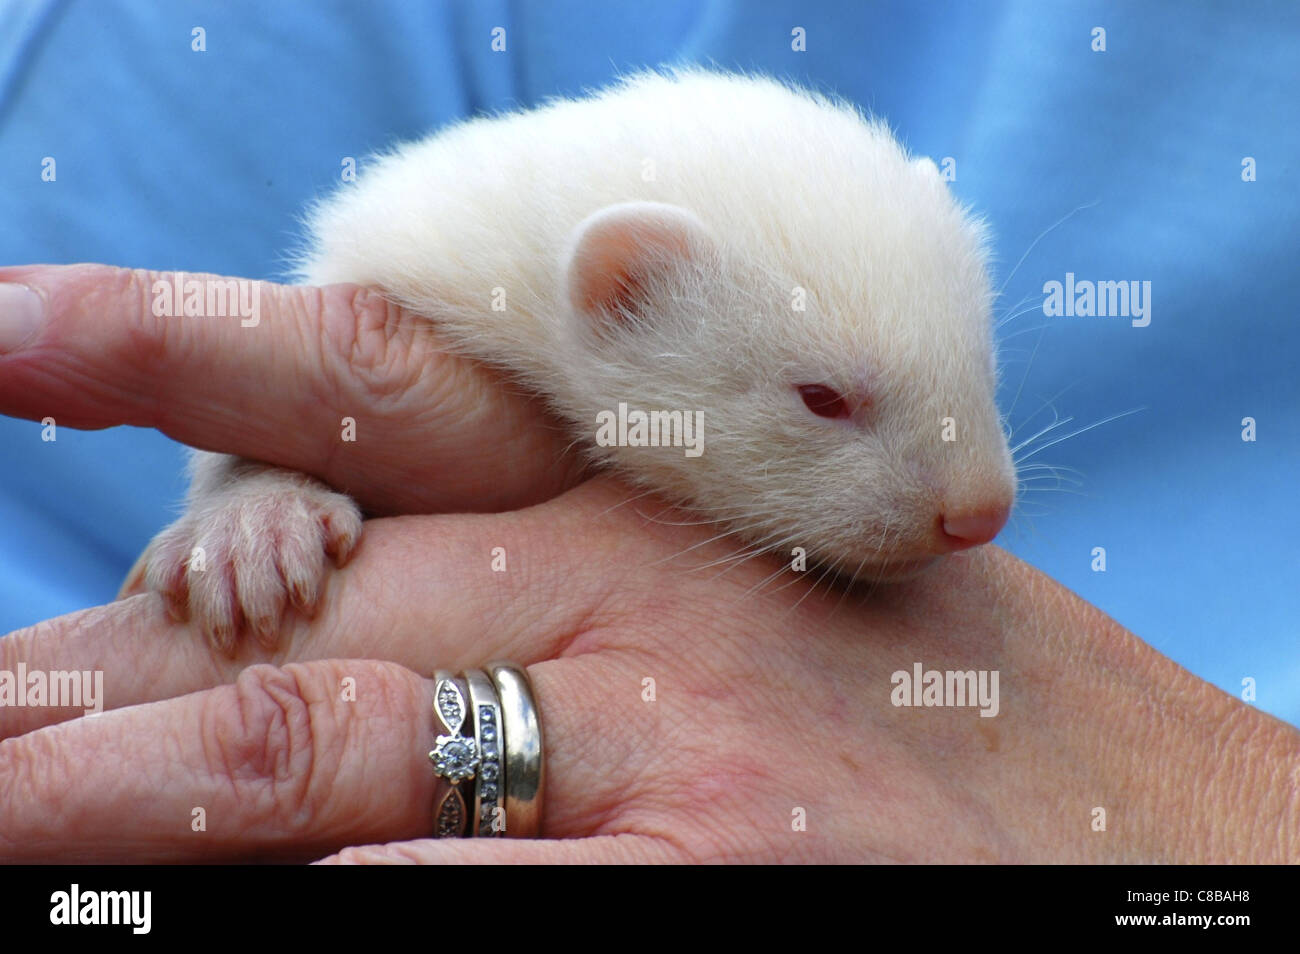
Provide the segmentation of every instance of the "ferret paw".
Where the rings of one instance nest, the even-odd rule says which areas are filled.
[[[226,655],[233,655],[240,634],[251,631],[266,648],[274,648],[286,602],[309,617],[314,611],[330,569],[327,556],[340,568],[349,560],[362,531],[362,517],[354,501],[314,482],[308,484],[282,482],[273,488],[230,488],[191,506],[190,511],[156,537],[144,559],[144,586],[163,595],[169,614],[178,621],[194,621],[211,644]]]

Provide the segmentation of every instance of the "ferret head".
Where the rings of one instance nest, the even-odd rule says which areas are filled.
[[[810,559],[860,579],[903,579],[945,554],[991,541],[1004,525],[1015,498],[1014,469],[994,399],[996,375],[990,318],[991,298],[981,230],[953,201],[932,162],[908,160],[896,146],[891,166],[856,205],[808,209],[792,194],[786,216],[749,208],[724,217],[657,202],[631,202],[601,209],[576,227],[562,263],[568,310],[565,334],[579,383],[565,402],[572,416],[588,422],[607,458],[759,546],[787,554],[802,547]],[[697,457],[670,428],[702,421]]]

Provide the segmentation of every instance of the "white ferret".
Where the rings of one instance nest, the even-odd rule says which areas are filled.
[[[546,399],[593,455],[647,488],[724,520],[745,540],[787,554],[795,547],[847,576],[884,581],[911,575],[940,555],[991,541],[1006,521],[1015,496],[1014,469],[994,399],[996,377],[984,230],[953,198],[930,159],[910,159],[885,126],[840,103],[766,79],[693,70],[636,75],[590,98],[552,103],[531,111],[465,122],[370,161],[358,180],[314,208],[301,278],[312,284],[347,282],[378,287],[394,300],[435,322],[451,348],[507,371]],[[200,454],[187,514],[157,537],[143,559],[146,583],[227,651],[244,626],[271,643],[286,603],[310,607],[328,570],[327,552],[342,563],[362,530],[357,506],[310,477],[222,455]],[[699,457],[672,446],[597,446],[597,429],[622,404],[635,411],[675,411],[704,424]],[[188,555],[201,544],[208,558],[202,574],[187,568]]]

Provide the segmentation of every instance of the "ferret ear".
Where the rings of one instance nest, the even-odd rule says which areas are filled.
[[[590,319],[600,332],[643,316],[655,293],[691,266],[698,265],[713,246],[704,224],[692,213],[678,206],[652,202],[629,202],[609,206],[587,217],[574,231],[563,264],[569,299],[577,313]]]

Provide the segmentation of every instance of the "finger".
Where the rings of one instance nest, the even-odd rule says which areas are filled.
[[[492,516],[405,517],[369,521],[366,538],[346,568],[330,575],[315,618],[287,620],[279,648],[270,651],[248,639],[232,659],[211,652],[195,625],[175,622],[157,594],[145,594],[47,621],[0,638],[0,672],[83,672],[85,684],[102,673],[102,698],[72,706],[34,705],[0,706],[0,739],[82,715],[86,708],[113,709],[172,697],[227,683],[250,663],[381,656],[422,672],[476,665],[490,658],[507,657],[525,664],[556,657],[611,624],[620,599],[635,609],[634,591],[654,592],[653,583],[636,578],[650,565],[681,547],[682,529],[647,525],[640,511],[624,505],[629,491],[612,481],[593,481],[552,502],[526,511]]]
[[[0,744],[0,863],[270,859],[311,860],[351,844],[427,838],[433,826],[434,800],[442,789],[426,757],[435,740],[432,681],[394,664],[355,660],[329,660],[283,667],[257,666],[245,670],[233,685],[50,727]],[[545,732],[548,778],[541,830],[551,837],[584,837],[611,826],[581,772],[585,730],[567,715],[565,681],[551,672],[563,663],[546,663],[529,673]]]
[[[7,792],[0,807],[0,854],[4,862],[211,859],[326,851],[358,838],[416,837],[429,831],[435,778],[429,765],[420,765],[415,735],[425,742],[431,729],[432,689],[426,680],[395,665],[337,661],[279,669],[261,666],[248,668],[234,685],[63,724],[0,743],[0,776]],[[356,702],[339,701],[343,679],[356,679]]]
[[[80,265],[0,268],[0,413],[91,429],[124,424],[153,427],[187,444],[273,463],[312,474],[350,493],[371,513],[501,510],[547,499],[580,480],[581,464],[565,452],[570,441],[536,403],[506,386],[490,370],[446,352],[429,322],[356,285],[288,286],[215,276]],[[3,331],[23,311],[17,297],[25,286],[44,312],[29,334]],[[197,307],[213,316],[185,316],[176,288],[196,290]],[[345,417],[353,420],[353,440],[342,440]]]
[[[646,864],[681,863],[692,860],[667,842],[646,835],[621,834],[576,839],[554,840],[470,839],[430,839],[348,848],[316,863],[321,864],[429,864],[452,865],[477,864]]]

